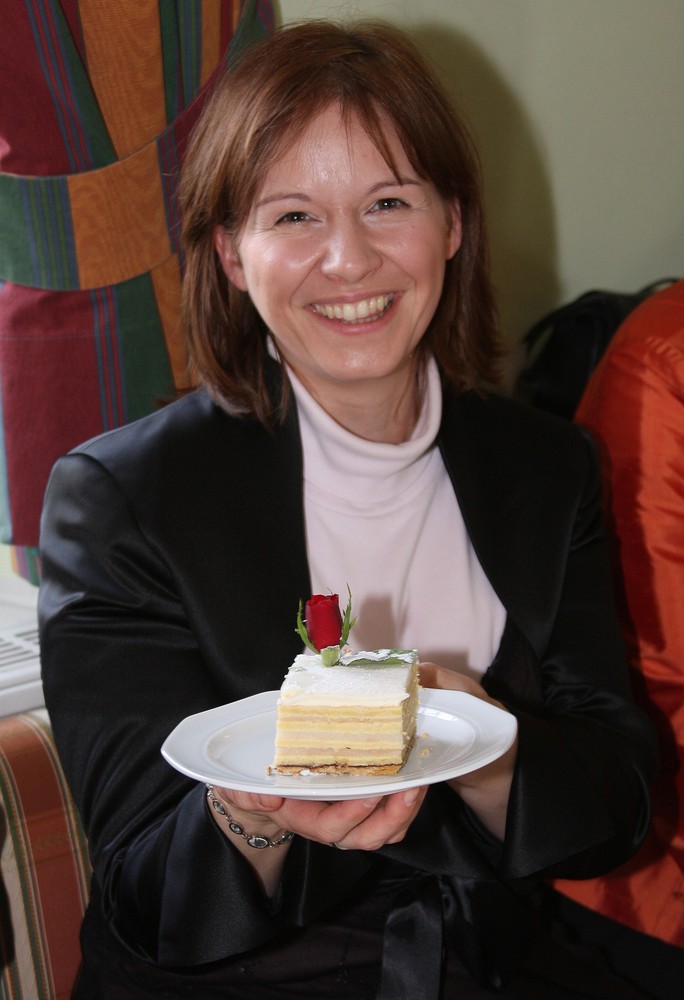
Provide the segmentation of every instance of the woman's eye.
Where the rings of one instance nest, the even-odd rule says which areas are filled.
[[[406,202],[399,198],[392,197],[390,198],[383,198],[378,200],[374,205],[372,210],[382,212],[394,210],[400,208],[406,207]]]
[[[297,224],[308,220],[310,216],[306,213],[301,211],[291,211],[279,216],[276,221],[276,225],[289,224]]]

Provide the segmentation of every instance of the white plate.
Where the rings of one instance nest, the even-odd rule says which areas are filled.
[[[434,783],[467,773],[496,759],[508,749],[517,734],[516,717],[464,692],[422,689],[420,701],[416,742],[403,769],[397,775],[371,776],[311,774],[290,775],[268,774],[268,768],[273,761],[277,691],[266,692],[188,717],[177,726],[164,742],[160,752],[172,766],[187,776],[226,788],[302,799],[321,798],[331,801],[386,794],[421,785]]]

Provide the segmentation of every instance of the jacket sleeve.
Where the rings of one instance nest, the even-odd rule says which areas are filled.
[[[204,786],[179,774],[163,760],[159,747],[181,718],[227,701],[226,690],[219,691],[206,664],[163,553],[138,524],[124,493],[108,471],[89,455],[73,454],[57,462],[46,494],[41,533],[42,582],[39,601],[44,691],[60,755],[84,823],[106,921],[128,948],[161,965],[189,966],[217,960],[264,944],[291,919],[297,920],[306,877],[297,877],[305,850],[298,837],[288,858],[282,898],[271,904],[262,893],[250,866],[224,837],[207,812]],[[350,884],[367,867],[363,859],[347,861],[347,877],[335,879],[335,868],[345,857],[327,849],[328,890]]]
[[[586,438],[586,477],[569,541],[558,608],[546,648],[538,659],[538,692],[521,700],[518,692],[508,692],[503,669],[493,671],[492,684],[518,715],[520,736],[518,765],[512,793],[502,870],[513,878],[533,872],[583,878],[614,867],[634,853],[646,834],[650,815],[649,785],[657,766],[657,752],[653,728],[631,697],[624,647],[615,609],[611,571],[601,512],[600,468],[595,451]]]

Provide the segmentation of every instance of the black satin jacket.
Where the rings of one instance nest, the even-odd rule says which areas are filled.
[[[301,448],[294,406],[285,424],[272,434],[248,421],[229,416],[201,390],[134,424],[94,439],[57,463],[48,486],[41,532],[42,582],[39,605],[45,695],[60,754],[86,828],[102,910],[98,915],[133,953],[158,966],[192,968],[261,946],[285,927],[301,927],[341,900],[370,873],[376,858],[363,852],[342,852],[296,837],[287,860],[281,891],[271,906],[260,895],[250,869],[207,816],[203,787],[173,770],[159,755],[162,742],[183,716],[278,686],[298,646],[292,611],[310,591],[305,541]],[[637,849],[648,822],[648,782],[654,768],[654,742],[649,726],[631,702],[621,642],[613,610],[606,546],[600,523],[598,470],[593,448],[578,428],[501,398],[464,393],[445,404],[439,444],[475,550],[509,616],[501,646],[482,683],[518,716],[520,742],[505,843],[490,838],[451,791],[434,785],[404,842],[377,853],[452,886],[451,902],[473,930],[489,938],[477,963],[506,966],[519,928],[514,905],[490,895],[544,876],[587,877],[617,865]]]

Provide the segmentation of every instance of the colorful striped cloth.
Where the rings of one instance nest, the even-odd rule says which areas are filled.
[[[68,1000],[80,963],[79,932],[88,897],[90,872],[85,839],[60,766],[45,710],[0,719],[0,791],[2,835],[1,867],[3,900],[0,909],[0,1000]]]
[[[56,458],[87,438],[140,417],[187,385],[186,357],[178,323],[180,279],[176,185],[184,148],[217,67],[274,26],[271,0],[30,0],[5,0],[0,38],[0,541],[12,544],[16,570],[36,583],[39,575],[36,550],[40,509],[49,471]]]

